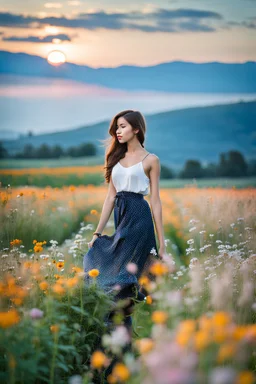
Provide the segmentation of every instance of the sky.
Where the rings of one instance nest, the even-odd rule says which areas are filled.
[[[116,67],[122,65],[130,65],[147,66],[167,62],[179,60],[199,63],[217,61],[222,62],[237,62],[256,61],[256,0],[161,0],[149,2],[145,0],[124,0],[95,0],[91,1],[79,0],[61,0],[57,1],[29,0],[0,0],[0,49],[12,52],[23,52],[47,58],[51,51],[58,50],[64,53],[67,61],[96,68],[101,67]]]

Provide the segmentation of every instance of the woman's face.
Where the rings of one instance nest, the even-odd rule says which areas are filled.
[[[124,143],[129,141],[134,138],[135,133],[133,130],[131,125],[126,121],[124,117],[119,117],[117,120],[117,125],[116,134],[117,138],[120,143]]]

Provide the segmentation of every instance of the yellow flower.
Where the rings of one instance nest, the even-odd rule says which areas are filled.
[[[89,276],[94,278],[98,276],[99,274],[99,270],[97,269],[93,269],[88,272]]]
[[[255,376],[253,372],[249,371],[241,371],[238,375],[237,379],[236,380],[235,384],[251,384],[255,383]]]
[[[108,360],[106,356],[103,352],[99,351],[94,351],[91,357],[91,367],[96,369],[100,369],[104,366],[105,366]]]
[[[33,240],[33,244],[36,244],[37,242],[37,240]]]
[[[122,363],[117,363],[114,367],[112,371],[112,375],[118,380],[122,382],[125,382],[130,377],[130,373],[127,367]]]
[[[39,285],[40,289],[44,291],[47,290],[48,287],[48,283],[46,281],[42,281]]]
[[[93,215],[96,215],[98,213],[97,210],[93,209],[89,212]]]
[[[152,298],[149,294],[147,297],[146,295],[146,303],[150,305],[152,304]]]
[[[166,312],[162,311],[154,311],[152,314],[151,318],[153,322],[158,324],[162,324],[166,323],[166,322],[168,318],[168,314]]]
[[[7,312],[0,312],[0,327],[3,328],[7,328],[12,326],[20,321],[20,317],[17,311],[18,310],[13,309]]]
[[[144,339],[136,340],[135,343],[138,349],[141,354],[144,354],[152,350],[154,343],[152,339],[148,338],[142,338]]]
[[[168,271],[168,267],[162,263],[160,262],[156,262],[150,267],[150,271],[153,275],[160,276],[167,273]]]

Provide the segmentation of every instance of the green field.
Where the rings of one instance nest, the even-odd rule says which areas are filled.
[[[104,157],[100,156],[88,156],[86,157],[80,157],[76,158],[70,157],[64,157],[60,159],[8,159],[0,160],[0,169],[13,169],[34,168],[38,168],[47,167],[52,168],[56,167],[79,166],[87,166],[103,164],[104,162]]]

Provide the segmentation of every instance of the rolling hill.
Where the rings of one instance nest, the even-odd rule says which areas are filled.
[[[147,126],[145,145],[146,149],[156,154],[164,164],[171,166],[179,166],[187,160],[192,158],[200,160],[203,162],[218,161],[219,153],[234,149],[239,150],[247,159],[256,158],[256,101],[205,107],[189,108],[180,110],[165,112],[149,115],[145,115]],[[46,143],[51,146],[58,144],[65,148],[74,145],[78,145],[83,142],[91,142],[98,146],[98,155],[104,155],[104,148],[100,140],[108,137],[109,121],[103,121],[99,123],[82,127],[67,131],[38,135],[30,137],[24,137],[14,140],[4,140],[3,145],[11,154],[21,150],[25,144],[30,143],[37,147],[43,143]]]

